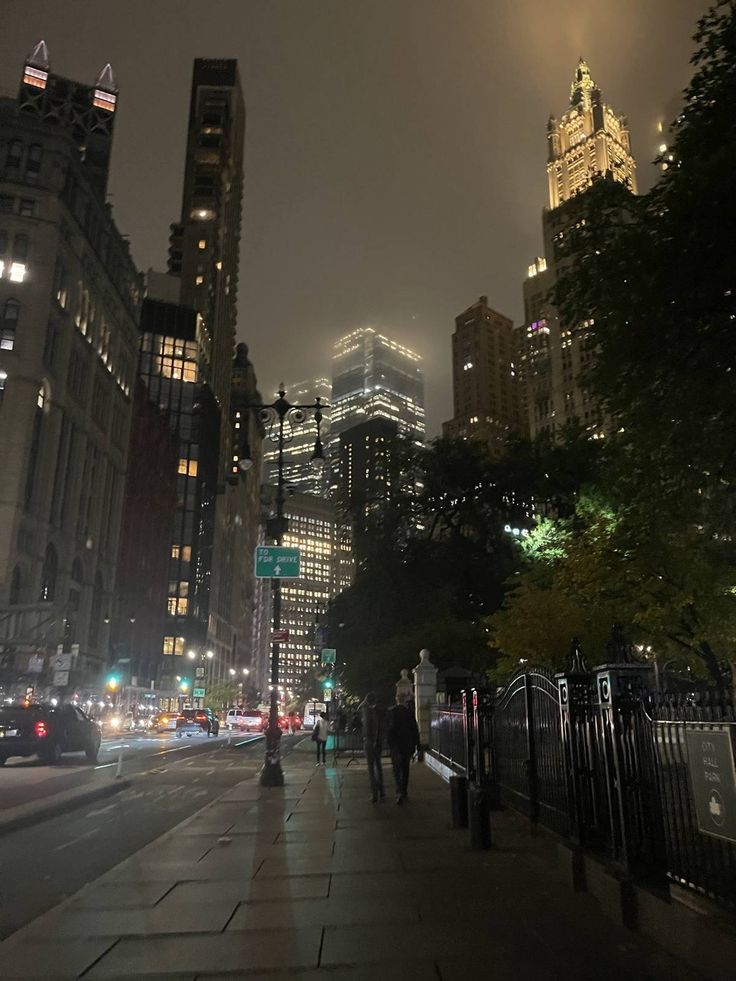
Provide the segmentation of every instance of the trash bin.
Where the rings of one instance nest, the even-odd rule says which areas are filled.
[[[455,775],[449,778],[449,782],[451,803],[452,825],[453,828],[468,828],[468,782],[466,777]]]

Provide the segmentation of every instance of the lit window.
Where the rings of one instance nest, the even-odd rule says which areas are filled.
[[[179,460],[178,474],[192,477],[196,477],[198,472],[197,460],[187,460],[185,457]]]
[[[180,545],[172,545],[171,550],[171,559],[178,559],[180,556]]]
[[[464,363],[463,368],[464,371],[471,370],[474,366],[472,362],[468,361]]]
[[[198,243],[198,246],[199,250],[205,250],[206,248],[206,240],[204,239],[200,239]]]
[[[104,109],[110,112],[114,112],[116,105],[116,95],[97,88],[94,93],[93,101],[93,105],[98,108]]]
[[[9,270],[9,277],[12,282],[23,283],[26,273],[26,266],[24,263],[16,262],[11,262]]]
[[[46,88],[48,76],[47,72],[29,65],[25,65],[23,80],[25,84],[42,89]]]
[[[204,276],[202,275],[197,275],[195,281],[195,285],[199,285],[203,284],[204,280]]]

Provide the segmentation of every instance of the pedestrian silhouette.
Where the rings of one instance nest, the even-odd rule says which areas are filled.
[[[382,737],[380,720],[374,692],[369,692],[359,707],[363,740],[363,746],[368,768],[371,797],[372,803],[385,799],[385,795],[381,759]]]
[[[407,799],[411,759],[415,751],[419,753],[420,743],[418,727],[412,705],[397,697],[397,704],[392,707],[387,714],[386,736],[390,752],[396,789],[396,803],[400,805]]]
[[[315,741],[317,756],[316,768],[326,763],[326,747],[329,734],[329,726],[326,713],[322,711],[315,722],[312,739]]]

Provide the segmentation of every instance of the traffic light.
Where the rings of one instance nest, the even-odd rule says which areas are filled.
[[[107,690],[111,692],[115,692],[119,690],[121,682],[120,676],[115,674],[111,674],[107,676],[105,684]]]
[[[188,692],[190,687],[190,683],[188,679],[182,678],[179,683],[179,688],[182,693]]]
[[[334,679],[331,677],[326,677],[322,682],[322,686],[324,690],[330,689],[334,688]]]

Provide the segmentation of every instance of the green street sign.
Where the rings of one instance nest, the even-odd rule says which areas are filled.
[[[272,546],[258,546],[255,550],[255,577],[260,578],[300,578],[300,549],[292,547]]]
[[[194,698],[204,698],[206,693],[205,688],[199,688],[195,687],[192,694]]]
[[[321,652],[321,661],[322,665],[332,664],[336,664],[336,649],[323,648]]]

